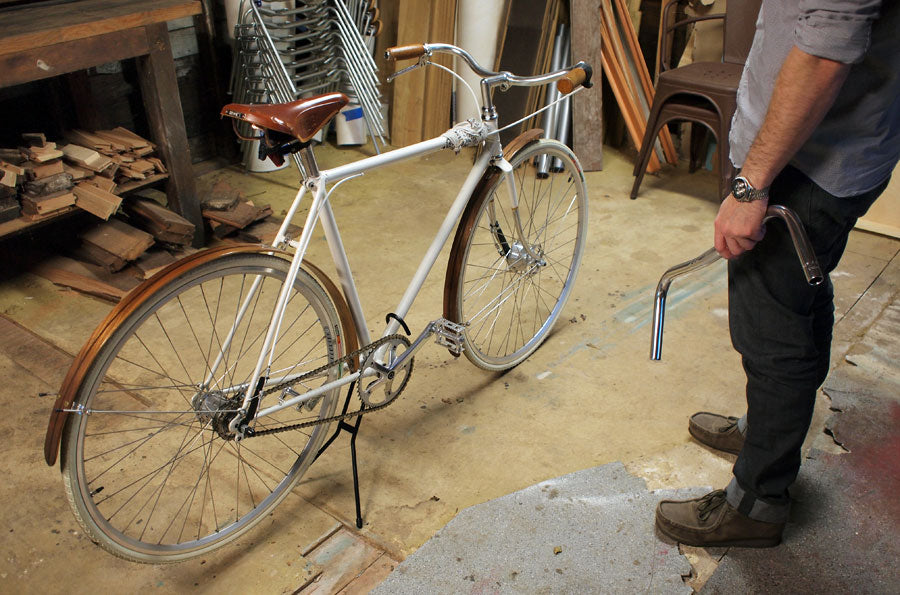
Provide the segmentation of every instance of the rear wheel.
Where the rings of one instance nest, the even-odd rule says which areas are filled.
[[[91,362],[74,404],[81,414],[70,414],[63,436],[62,470],[71,506],[88,535],[102,547],[123,558],[144,562],[171,562],[201,555],[238,537],[260,520],[289,493],[315,457],[329,428],[323,425],[237,440],[228,428],[241,402],[290,263],[280,258],[261,254],[239,254],[221,257],[188,270],[146,297],[115,329]],[[331,300],[315,280],[301,270],[290,293],[269,378],[314,370],[342,356],[341,328]],[[249,423],[256,430],[325,418],[334,414],[339,390],[334,388],[308,404],[291,407]],[[334,367],[294,386],[300,392],[339,378]],[[262,398],[259,411],[276,402],[279,392]]]
[[[498,170],[489,172],[473,194],[461,220],[450,256],[445,291],[445,308],[448,319],[465,325],[464,353],[476,365],[489,370],[502,370],[517,365],[538,348],[562,310],[572,289],[583,253],[587,222],[587,195],[583,175],[574,155],[567,147],[555,141],[538,140],[516,152],[510,160],[519,200],[518,216],[522,232],[520,237],[504,180]],[[535,166],[545,158],[550,165],[546,170]]]

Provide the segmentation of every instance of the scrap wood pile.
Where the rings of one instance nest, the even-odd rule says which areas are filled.
[[[601,44],[602,67],[622,113],[628,133],[636,147],[640,149],[647,124],[650,107],[653,101],[654,89],[648,70],[639,46],[637,36],[626,5],[625,0],[601,0]],[[651,173],[660,170],[662,160],[672,164],[677,163],[677,155],[668,130],[665,125],[660,132],[646,170]]]
[[[33,272],[57,284],[115,301],[120,299],[138,284],[191,251],[190,244],[194,230],[194,225],[149,198],[128,198],[125,204],[125,214],[114,216],[82,231],[78,236],[78,243],[68,256],[58,256],[43,261]]]
[[[231,241],[255,243],[272,245],[281,222],[275,218],[269,205],[257,206],[241,192],[223,181],[217,181],[201,199],[201,213],[214,237]],[[297,227],[291,226],[290,230],[295,231]]]
[[[155,145],[126,129],[119,127],[112,130],[95,131],[71,130],[65,133],[65,140],[57,143],[48,141],[43,133],[23,133],[23,147],[0,149],[0,223],[20,216],[29,221],[48,219],[65,212],[82,209],[106,221],[118,209],[126,192],[166,178],[167,170],[162,161],[154,155]]]
[[[192,251],[190,245],[194,235],[194,224],[164,207],[165,193],[152,189],[142,189],[131,194],[122,201],[121,211],[108,220],[83,230],[78,237],[79,243],[65,256],[46,258],[31,271],[57,284],[117,302],[140,283]],[[202,212],[214,237],[228,241],[258,243],[271,245],[280,226],[268,205],[257,207],[241,193],[224,182],[218,182],[202,199]],[[293,225],[288,228],[291,236],[299,234],[299,228]]]
[[[193,224],[165,207],[166,194],[146,187],[169,176],[162,160],[154,156],[155,145],[120,126],[114,129],[97,131],[71,130],[64,133],[64,141],[50,143],[42,133],[22,134],[23,145],[13,149],[0,149],[0,223],[19,217],[29,222],[48,220],[62,214],[78,210],[86,211],[103,220],[80,231],[68,255],[45,258],[34,272],[57,284],[116,301],[138,284],[191,250],[195,230]]]
[[[124,199],[121,213],[87,228],[78,233],[78,243],[67,256],[57,256],[44,260],[33,272],[55,283],[116,302],[141,282],[194,250],[190,247],[194,234],[194,225],[179,215],[165,208],[160,201],[165,201],[165,193],[146,188]]]

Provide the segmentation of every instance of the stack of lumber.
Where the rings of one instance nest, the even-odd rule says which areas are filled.
[[[190,245],[193,238],[194,226],[180,216],[170,211],[151,198],[135,197],[127,200],[123,206],[126,215],[118,215],[88,228],[79,234],[80,244],[71,253],[72,259],[54,259],[53,264],[37,268],[36,272],[52,282],[115,301],[119,299],[140,281],[148,278],[191,250]],[[121,218],[127,215],[128,221]]]
[[[267,218],[272,214],[272,209],[268,204],[258,208],[253,202],[246,200],[243,194],[226,183],[221,181],[214,184],[201,201],[201,211],[203,218],[207,221],[214,236],[220,239],[233,234]]]
[[[152,235],[134,227],[117,218],[112,218],[106,222],[90,228],[80,234],[81,245],[75,252],[75,256],[80,259],[102,267],[111,273],[122,270],[129,263],[136,260],[155,243]]]
[[[189,221],[160,204],[151,193],[147,193],[132,197],[125,201],[123,208],[132,223],[152,235],[159,244],[174,248],[183,248],[191,244],[194,236],[195,226]]]
[[[124,128],[118,127],[111,130],[99,130],[92,132],[77,129],[66,131],[65,136],[71,146],[92,150],[94,154],[80,153],[84,169],[101,174],[115,181],[119,193],[126,192],[134,187],[167,178],[167,169],[160,159],[153,156],[156,146],[147,140]],[[82,165],[73,157],[74,165]]]
[[[54,257],[33,271],[54,283],[107,299],[117,301],[136,285],[184,255],[194,251],[191,247],[195,229],[193,224],[160,204],[166,198],[164,193],[157,190],[143,189],[132,194],[124,200],[121,213],[103,222],[98,222],[79,233],[80,244],[70,251],[66,258]]]
[[[601,0],[601,27],[602,67],[622,113],[628,133],[637,148],[641,147],[653,98],[654,91],[648,70],[639,46],[636,33],[624,0]],[[651,173],[660,170],[662,159],[675,165],[677,156],[667,128],[663,126],[646,170]]]
[[[21,164],[25,161],[17,150],[5,149],[0,149],[0,223],[19,217],[20,209],[18,198],[19,185],[25,178],[25,171]]]
[[[0,149],[0,222],[17,217],[20,201],[22,217],[29,221],[38,221],[80,208],[106,221],[119,209],[124,193],[166,178],[167,170],[161,160],[153,156],[155,145],[122,127],[111,130],[88,131],[72,130],[65,133],[65,141],[60,143],[48,141],[43,133],[23,133],[24,146],[13,149]]]
[[[72,177],[64,172],[63,155],[54,142],[48,142],[42,133],[26,133],[21,136],[27,145],[17,148],[21,159],[16,172],[20,178],[21,193],[20,198],[22,214],[28,220],[39,220],[56,214],[61,211],[70,210],[75,201]],[[4,171],[11,171],[7,164]]]
[[[67,170],[76,178],[76,205],[105,220],[117,210],[121,203],[119,196],[128,191],[167,178],[167,169],[160,159],[152,156],[155,146],[145,139],[119,126],[115,129],[90,132],[76,129],[67,131],[65,135],[68,144],[61,148],[65,156]]]

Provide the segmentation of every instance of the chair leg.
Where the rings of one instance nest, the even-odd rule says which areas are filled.
[[[693,173],[700,168],[705,160],[705,149],[708,145],[708,128],[704,125],[696,122],[691,124],[691,133],[689,159],[689,173]]]
[[[635,179],[630,196],[631,199],[636,199],[637,195],[654,147],[655,141],[662,127],[666,124],[668,120],[659,121],[659,114],[657,109],[656,113],[651,112],[641,145],[640,151],[635,163],[633,174]]]

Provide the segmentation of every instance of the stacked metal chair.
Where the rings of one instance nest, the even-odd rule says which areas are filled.
[[[335,91],[344,92],[361,111],[370,137],[378,150],[378,140],[384,143],[385,126],[376,66],[372,57],[373,40],[379,29],[378,11],[371,0],[289,0],[285,1],[241,0],[235,31],[235,53],[232,71],[231,90],[235,103],[261,103],[284,102]],[[241,130],[241,135],[252,136],[249,130]]]

